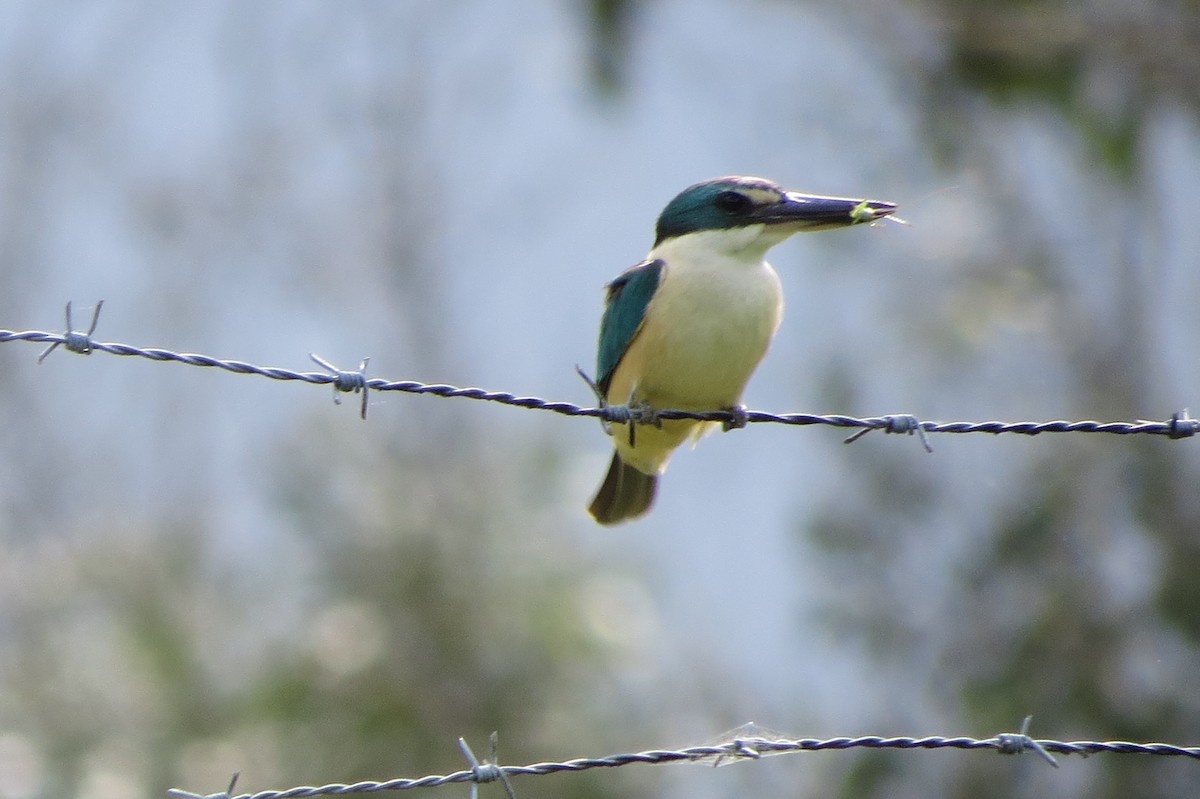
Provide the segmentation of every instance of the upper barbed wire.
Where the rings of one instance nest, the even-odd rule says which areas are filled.
[[[590,407],[507,392],[407,380],[396,381],[364,376],[365,358],[357,370],[342,371],[318,357],[312,356],[327,372],[302,372],[285,368],[260,366],[238,360],[217,358],[202,354],[92,340],[102,301],[97,304],[87,333],[72,329],[71,303],[66,304],[67,332],[61,334],[35,330],[22,331],[0,330],[0,343],[26,341],[51,345],[39,356],[39,362],[59,346],[83,355],[95,352],[160,361],[168,361],[285,381],[298,381],[320,385],[333,385],[336,392],[364,392],[361,413],[365,419],[368,391],[394,391],[443,397],[462,397],[566,415],[592,417],[608,422],[628,422],[631,411],[625,406]],[[947,422],[926,421],[909,414],[889,414],[862,418],[839,414],[745,412],[744,416],[726,410],[694,411],[674,409],[655,409],[652,420],[691,419],[737,425],[742,421],[750,423],[774,423],[797,426],[820,425],[858,429],[846,442],[850,443],[871,430],[918,435],[929,450],[926,433],[975,433],[1035,435],[1046,433],[1104,433],[1121,435],[1144,434],[1165,436],[1172,439],[1192,437],[1200,431],[1200,420],[1190,418],[1187,410],[1178,411],[1165,421],[1140,420],[1103,422],[1086,420]]]

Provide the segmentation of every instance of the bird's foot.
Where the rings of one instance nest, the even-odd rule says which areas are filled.
[[[650,424],[661,430],[663,422],[660,416],[660,411],[643,400],[636,400],[628,403],[622,407],[623,422],[628,424],[629,445],[632,447],[636,445],[636,430],[639,425]],[[612,410],[617,406],[609,406]]]
[[[660,416],[660,411],[652,406],[647,402],[643,400],[637,400],[626,405],[631,423],[636,424],[650,424],[660,429],[662,428],[662,420]]]
[[[722,409],[730,414],[730,418],[722,421],[722,429],[725,432],[746,427],[749,421],[749,416],[747,408],[744,405],[738,404]]]

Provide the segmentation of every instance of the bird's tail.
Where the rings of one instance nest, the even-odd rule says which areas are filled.
[[[647,475],[625,463],[615,451],[608,472],[589,508],[589,512],[599,524],[610,525],[641,516],[649,510],[655,497],[658,479],[657,475]]]

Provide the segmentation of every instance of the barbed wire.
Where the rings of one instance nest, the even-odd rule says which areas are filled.
[[[454,783],[470,783],[474,799],[478,784],[501,780],[509,799],[515,799],[515,792],[508,778],[515,776],[539,776],[561,772],[573,773],[591,769],[680,762],[710,763],[716,766],[773,755],[858,748],[907,750],[948,748],[962,750],[987,749],[1010,755],[1031,751],[1054,767],[1059,766],[1053,755],[1134,754],[1184,757],[1200,761],[1200,747],[1186,747],[1160,743],[1081,741],[1069,742],[1032,738],[1028,734],[1031,717],[1026,717],[1018,733],[1000,733],[991,738],[927,736],[922,738],[874,736],[790,739],[751,723],[725,733],[717,743],[674,749],[660,749],[595,758],[580,758],[558,762],[544,762],[521,766],[500,766],[496,759],[496,732],[491,735],[491,756],[480,763],[464,740],[459,738],[459,745],[471,768],[443,775],[309,786],[232,795],[237,774],[226,791],[214,794],[199,794],[176,788],[168,792],[178,799],[291,799],[436,787]]]
[[[929,452],[928,433],[975,433],[1035,435],[1046,433],[1091,433],[1160,435],[1173,439],[1193,437],[1200,431],[1200,420],[1190,418],[1187,409],[1175,412],[1165,421],[1142,420],[1101,422],[1089,420],[942,422],[921,420],[910,414],[888,414],[864,418],[836,414],[784,413],[721,409],[694,411],[674,409],[644,409],[621,405],[582,406],[572,403],[479,388],[367,377],[365,372],[369,359],[363,359],[357,370],[341,370],[317,355],[310,354],[310,358],[324,368],[324,372],[301,372],[284,368],[259,366],[238,360],[216,358],[207,355],[93,340],[103,302],[97,302],[88,331],[74,331],[71,302],[66,304],[66,332],[60,334],[36,330],[20,331],[0,330],[0,343],[23,341],[51,344],[38,357],[39,364],[59,346],[78,354],[104,353],[163,362],[169,361],[280,380],[333,386],[335,402],[340,402],[339,393],[362,393],[360,415],[365,419],[369,391],[390,391],[472,399],[573,416],[595,417],[606,423],[658,424],[663,420],[686,419],[723,423],[727,428],[752,423],[774,423],[797,426],[820,425],[858,429],[845,441],[849,444],[872,430],[917,435]],[[577,368],[592,387],[591,380]]]
[[[1186,409],[1175,413],[1166,421],[1105,422],[1056,420],[1040,422],[936,422],[920,420],[907,413],[862,418],[836,414],[773,413],[724,409],[700,412],[671,409],[654,410],[625,406],[586,407],[571,403],[478,388],[366,377],[367,359],[362,359],[357,370],[341,370],[316,354],[309,357],[326,371],[303,372],[192,353],[93,340],[103,302],[98,302],[86,332],[74,330],[71,303],[66,304],[66,332],[0,330],[0,343],[23,341],[50,344],[38,357],[39,364],[59,346],[80,355],[96,352],[211,368],[279,380],[333,386],[335,403],[342,393],[361,393],[360,415],[365,419],[370,391],[396,391],[445,397],[461,397],[574,416],[595,417],[606,423],[654,423],[670,419],[690,419],[723,423],[728,428],[751,423],[777,423],[791,425],[824,425],[858,429],[845,442],[853,442],[871,430],[918,435],[928,450],[927,433],[1003,433],[1027,435],[1073,432],[1164,435],[1172,439],[1191,437],[1200,432],[1200,420],[1191,419]],[[289,799],[429,787],[468,782],[474,799],[478,784],[501,780],[510,799],[516,799],[509,776],[530,776],[624,766],[636,763],[711,762],[714,766],[772,755],[857,748],[880,749],[991,749],[1007,755],[1030,750],[1057,767],[1053,754],[1085,756],[1100,753],[1176,756],[1200,760],[1200,748],[1161,743],[1035,740],[1028,735],[1028,717],[1018,733],[1006,733],[990,738],[928,736],[923,738],[874,736],[789,739],[750,724],[723,735],[719,743],[519,766],[499,766],[496,757],[496,735],[491,736],[491,758],[479,761],[462,738],[458,743],[471,768],[449,774],[264,791],[233,796],[237,774],[225,792],[203,795],[175,788],[168,792],[179,799]],[[581,376],[594,388],[592,381],[580,371]]]

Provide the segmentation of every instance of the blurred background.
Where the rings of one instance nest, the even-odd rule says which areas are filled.
[[[789,304],[780,335],[745,396],[752,409],[871,415],[901,412],[932,420],[1161,419],[1200,400],[1200,227],[1190,218],[1200,186],[1200,7],[1190,0],[995,3],[972,0],[644,1],[227,2],[10,2],[0,5],[0,328],[59,330],[68,298],[82,328],[96,299],[107,301],[96,338],[307,370],[310,350],[348,369],[369,355],[371,376],[468,385],[591,404],[574,364],[591,369],[604,283],[647,252],[657,211],[685,185],[721,174],[759,174],[798,190],[896,201],[910,223],[798,236],[772,252]],[[596,422],[464,400],[375,393],[365,424],[353,399],[334,407],[329,390],[162,363],[57,352],[38,367],[38,346],[9,344],[0,361],[0,798],[159,797],[171,786],[219,792],[237,770],[244,791],[460,770],[459,735],[484,756],[493,729],[506,765],[695,744],[751,720],[789,736],[997,734],[1033,713],[1035,737],[1200,742],[1200,444],[1163,438],[934,436],[931,456],[913,438],[875,433],[845,447],[843,430],[754,425],[677,455],[652,516],[611,530],[595,526],[583,510],[606,468],[610,446]],[[519,797],[1174,797],[1196,793],[1197,764],[1118,754],[1046,764],[983,753],[851,751],[733,765],[638,767],[514,781]]]

